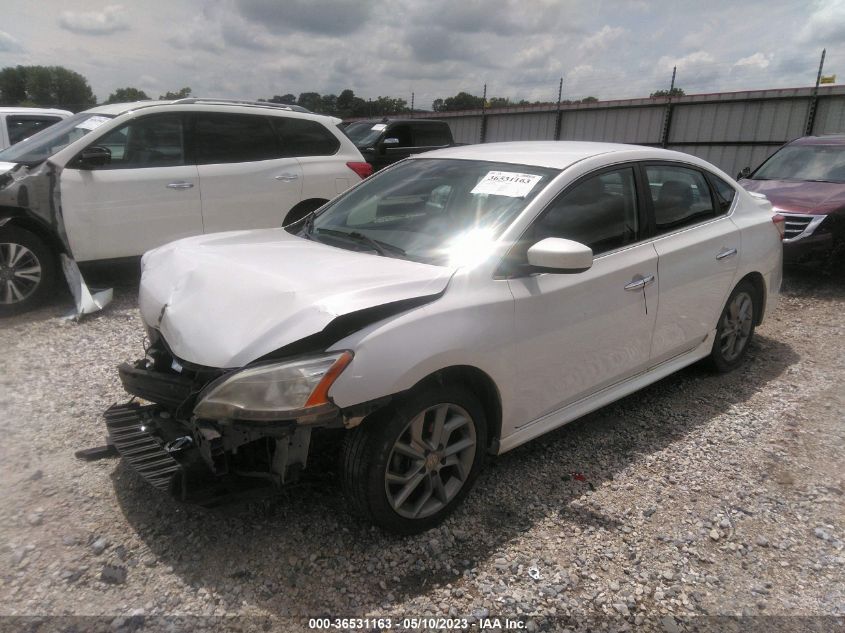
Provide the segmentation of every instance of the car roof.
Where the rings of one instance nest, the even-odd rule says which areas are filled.
[[[433,124],[447,124],[447,122],[441,120],[433,119],[405,118],[400,118],[384,117],[382,118],[366,119],[351,121],[350,124],[361,123],[367,124],[388,123],[410,123]]]
[[[338,118],[327,115],[317,114],[295,105],[277,104],[270,102],[259,102],[223,99],[187,98],[178,100],[152,100],[98,105],[84,112],[94,114],[101,114],[113,116],[118,116],[136,110],[160,106],[187,106],[192,110],[206,110],[214,112],[232,112],[256,110],[269,114],[292,114],[337,125],[343,121]]]
[[[829,134],[831,135],[809,136],[801,137],[789,143],[791,145],[845,145],[845,134]]]
[[[653,147],[613,143],[574,141],[523,141],[521,142],[502,142],[460,146],[432,151],[410,157],[414,159],[438,158],[478,160],[526,165],[559,169],[564,169],[575,163],[588,158],[610,153],[624,153],[628,155],[625,159],[638,160],[680,160],[714,168],[705,162],[687,154]]]
[[[53,108],[21,107],[13,106],[9,107],[5,106],[0,108],[0,114],[13,114],[17,113],[30,114],[64,115],[70,116],[72,113],[68,110]]]

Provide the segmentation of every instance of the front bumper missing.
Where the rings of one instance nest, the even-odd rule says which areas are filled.
[[[137,402],[120,405],[112,405],[104,414],[110,443],[114,446],[120,455],[150,484],[165,492],[180,492],[182,487],[182,466],[149,431],[156,425],[156,406],[141,406]]]

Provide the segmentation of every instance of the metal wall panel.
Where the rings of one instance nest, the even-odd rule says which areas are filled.
[[[673,111],[669,143],[774,141],[781,142],[802,136],[810,101],[803,99],[776,99],[765,101],[761,100],[697,104],[693,103],[675,104]]]
[[[448,122],[452,132],[453,138],[456,143],[475,144],[480,142],[481,123],[482,119],[481,116],[463,116],[459,117],[455,117],[443,118]]]
[[[561,140],[579,140],[650,144],[659,143],[665,110],[663,106],[636,107],[636,106],[621,108],[609,108],[570,110],[564,110],[561,127]]]
[[[490,114],[487,118],[487,125],[486,142],[522,140],[554,140],[556,112],[547,112],[545,113],[525,113],[501,115]]]
[[[845,133],[845,97],[841,96],[833,96],[831,97],[820,97],[817,104],[817,110],[813,134],[821,134]]]
[[[779,146],[765,145],[695,145],[671,144],[668,149],[687,153],[701,158],[715,165],[734,178],[745,166],[754,169],[779,148]]]

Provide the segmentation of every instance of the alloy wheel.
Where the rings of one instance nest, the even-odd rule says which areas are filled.
[[[741,355],[749,339],[753,326],[753,301],[749,293],[744,291],[736,294],[723,315],[720,334],[720,347],[723,358],[730,363]]]
[[[385,490],[390,504],[395,512],[404,518],[419,519],[436,513],[449,504],[461,490],[469,477],[475,459],[476,445],[476,433],[475,422],[466,410],[454,404],[442,403],[426,409],[414,417],[395,441],[388,459],[385,474]]]
[[[22,302],[35,292],[42,280],[42,268],[38,258],[29,248],[18,243],[0,243],[0,304],[13,304]]]

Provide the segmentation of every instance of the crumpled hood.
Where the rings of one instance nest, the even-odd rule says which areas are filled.
[[[826,214],[845,208],[845,184],[820,182],[769,180],[754,180],[744,179],[739,181],[740,185],[748,191],[764,194],[772,203],[776,209],[789,212],[807,214]]]
[[[4,173],[8,172],[18,165],[16,163],[4,162],[0,161],[0,175],[4,174]]]
[[[340,249],[294,236],[282,229],[270,229],[212,234],[179,240],[146,253],[143,258],[139,303],[142,316],[146,324],[159,330],[176,356],[192,363],[219,368],[240,367],[279,348],[321,331],[336,317],[356,311],[402,300],[438,294],[446,288],[454,269]]]

